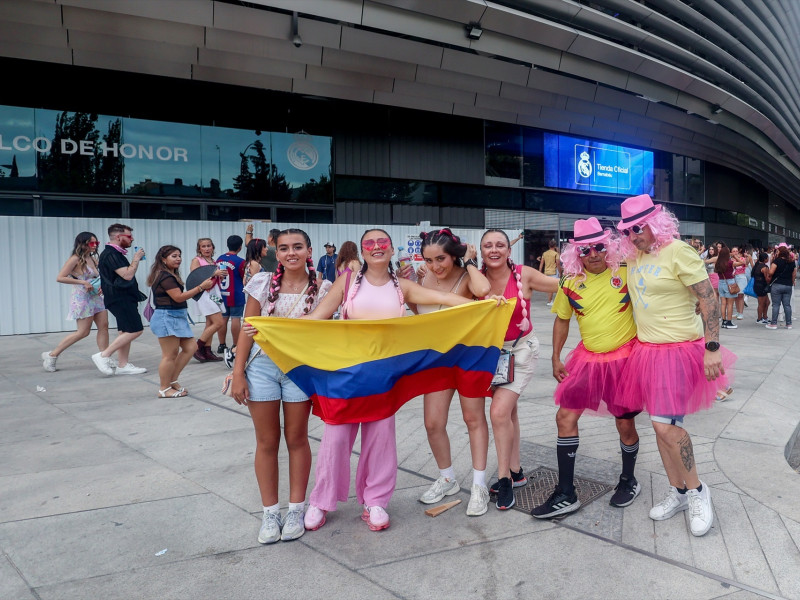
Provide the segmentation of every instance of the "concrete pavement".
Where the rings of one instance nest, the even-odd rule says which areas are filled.
[[[261,507],[252,466],[254,439],[249,413],[218,392],[226,370],[222,364],[190,363],[181,379],[192,395],[177,400],[157,399],[159,346],[149,329],[133,344],[132,362],[149,369],[146,375],[103,377],[90,360],[95,341],[90,337],[65,352],[55,374],[42,371],[40,353],[53,347],[63,334],[0,337],[0,599],[137,598],[322,598],[655,598],[800,598],[800,475],[789,466],[787,446],[800,421],[796,391],[800,384],[799,329],[770,331],[755,323],[754,308],[747,308],[737,330],[722,330],[722,342],[738,355],[734,395],[706,412],[687,418],[701,477],[711,487],[715,513],[714,527],[702,539],[690,536],[685,513],[659,523],[648,519],[649,508],[663,497],[667,484],[648,419],[637,418],[641,441],[636,473],[643,491],[631,506],[620,510],[607,504],[620,469],[618,438],[612,420],[583,417],[576,474],[602,495],[560,521],[538,521],[520,510],[501,512],[492,507],[482,518],[465,517],[471,479],[470,449],[457,401],[451,407],[449,430],[463,504],[431,519],[417,499],[438,473],[424,434],[421,397],[410,401],[396,416],[400,468],[397,490],[390,505],[391,528],[372,533],[361,520],[354,497],[329,516],[326,526],[293,542],[262,546],[257,541]],[[552,315],[536,293],[531,313],[542,345],[539,372],[519,403],[524,469],[534,477],[522,494],[546,487],[556,463],[553,388],[550,365]],[[310,424],[312,451],[316,452],[324,425],[313,415]],[[288,502],[287,455],[281,452],[281,500]],[[577,344],[577,327],[573,321],[567,349]],[[488,473],[496,470],[494,447],[490,444]]]

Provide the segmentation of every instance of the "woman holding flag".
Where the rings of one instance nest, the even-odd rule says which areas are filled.
[[[237,345],[239,358],[234,360],[232,394],[237,403],[248,406],[253,421],[256,437],[255,470],[264,511],[258,541],[263,544],[297,539],[304,534],[305,500],[312,459],[308,436],[308,422],[312,402],[253,342],[254,328],[247,326],[242,329]],[[268,316],[298,318],[314,309],[331,287],[331,282],[322,280],[319,286],[313,264],[311,243],[307,233],[298,229],[287,229],[279,233],[276,240],[276,256],[279,264],[274,273],[262,272],[254,274],[245,288],[247,299],[244,317]],[[278,455],[281,433],[281,404],[284,416],[284,436],[289,454],[290,502],[286,518],[282,521],[278,496]]]
[[[477,250],[472,244],[465,244],[446,227],[437,231],[421,233],[421,250],[426,266],[426,273],[420,284],[426,288],[436,290],[448,290],[469,299],[486,296],[490,289],[489,281],[480,271],[476,262]],[[453,468],[449,439],[446,429],[450,407],[455,388],[425,394],[423,401],[425,426],[430,447],[440,471],[440,476],[420,498],[420,503],[433,504],[461,490]],[[489,432],[485,412],[485,397],[470,398],[459,394],[463,418],[468,430],[473,470],[473,480],[470,499],[466,511],[467,516],[480,516],[487,512],[489,493],[485,478],[489,438]],[[442,305],[411,305],[415,313],[423,314],[439,310]]]
[[[338,502],[347,502],[350,485],[350,456],[356,436],[361,427],[361,447],[356,476],[356,491],[358,502],[364,505],[362,518],[373,532],[389,527],[390,521],[386,509],[395,489],[397,472],[397,458],[394,415],[378,420],[340,424],[326,423],[317,458],[315,474],[316,480],[305,516],[305,527],[309,530],[317,530],[326,522],[326,512],[335,510]],[[397,278],[392,266],[394,250],[389,234],[382,229],[371,229],[362,234],[361,245],[364,264],[351,283],[349,277],[339,277],[327,295],[307,318],[316,319],[329,319],[341,304],[342,319],[388,319],[406,315],[405,302],[453,306],[470,302],[464,296],[425,288],[411,281]]]
[[[520,463],[520,431],[517,410],[518,398],[532,378],[539,351],[539,343],[528,315],[528,308],[533,290],[553,294],[557,292],[559,281],[527,266],[515,265],[510,258],[511,243],[506,233],[500,229],[488,229],[481,238],[482,270],[490,284],[492,294],[519,299],[505,335],[504,349],[515,354],[514,381],[493,388],[490,394],[492,398],[490,416],[497,454],[498,472],[498,481],[489,488],[491,492],[497,494],[496,507],[501,510],[510,509],[515,503],[513,488],[524,486],[527,482]]]

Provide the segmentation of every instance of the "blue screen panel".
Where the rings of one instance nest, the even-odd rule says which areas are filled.
[[[653,195],[654,190],[653,170],[654,166],[653,152],[591,140],[549,133],[544,133],[544,185],[547,187],[619,194],[631,196],[645,193]]]

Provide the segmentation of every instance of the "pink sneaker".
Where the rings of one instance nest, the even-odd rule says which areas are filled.
[[[371,531],[377,531],[388,528],[390,524],[389,516],[383,507],[376,506],[368,507],[365,505],[361,518],[366,521]]]
[[[326,511],[323,510],[313,505],[309,505],[305,513],[304,520],[304,525],[306,530],[317,530],[325,524],[326,520]]]

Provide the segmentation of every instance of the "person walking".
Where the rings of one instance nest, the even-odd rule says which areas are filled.
[[[158,371],[160,382],[158,398],[173,398],[186,396],[188,392],[179,383],[180,374],[195,352],[194,338],[188,319],[187,300],[214,287],[213,278],[209,278],[200,283],[197,287],[184,291],[184,283],[179,274],[179,269],[182,262],[182,254],[180,249],[173,245],[161,246],[157,252],[147,279],[147,285],[150,287],[155,310],[150,320],[150,331],[157,336],[162,353]]]
[[[616,227],[622,233],[621,246],[627,259],[628,283],[640,343],[635,345],[629,357],[625,376],[618,391],[624,406],[633,410],[642,402],[650,416],[663,466],[669,481],[666,497],[651,509],[649,515],[652,520],[665,520],[684,510],[689,510],[690,533],[695,536],[705,535],[714,523],[710,487],[702,482],[697,470],[691,437],[684,427],[685,416],[713,406],[717,389],[727,389],[735,356],[719,345],[719,307],[702,261],[694,249],[678,239],[678,220],[645,194],[626,199],[621,205],[621,218]]]
[[[560,275],[559,264],[559,257],[556,240],[550,240],[548,250],[543,253],[541,259],[539,267],[539,271],[548,277],[559,279]],[[548,293],[547,306],[552,306],[553,302],[554,293]],[[517,241],[516,238],[511,245]]]
[[[132,342],[142,334],[143,326],[138,309],[138,303],[148,298],[139,290],[135,277],[139,265],[145,254],[144,248],[140,248],[134,253],[132,261],[128,262],[126,255],[134,240],[131,227],[116,222],[108,228],[109,241],[100,256],[98,262],[105,306],[117,320],[118,335],[108,347],[91,356],[94,363],[103,375],[141,374],[146,372],[146,368],[138,367],[129,362],[129,355]],[[110,358],[117,353],[117,361]]]
[[[205,317],[205,327],[196,341],[197,348],[193,355],[198,362],[222,362],[223,358],[214,353],[211,346],[214,334],[223,327],[223,318],[221,314],[221,306],[222,298],[218,283],[220,278],[228,277],[228,271],[223,269],[216,269],[214,276],[214,285],[210,290],[204,291],[200,298],[196,300],[198,309],[201,315]],[[202,266],[215,265],[214,256],[215,246],[210,238],[199,238],[197,242],[196,253],[190,264],[191,272]]]
[[[552,310],[556,315],[553,327],[553,348],[552,361],[553,375],[558,383],[555,393],[555,402],[559,407],[556,416],[558,434],[556,448],[559,472],[558,483],[549,498],[530,512],[533,517],[541,519],[550,518],[576,511],[581,507],[574,484],[574,471],[579,443],[578,421],[585,411],[613,415],[620,440],[623,470],[609,504],[620,508],[630,505],[642,490],[634,475],[634,469],[639,447],[639,439],[634,419],[641,411],[641,406],[631,409],[621,405],[618,389],[624,375],[628,358],[637,342],[626,272],[620,265],[622,259],[618,241],[610,230],[604,230],[594,216],[586,220],[576,220],[573,228],[575,237],[564,246],[561,255],[564,274]],[[570,320],[574,313],[580,330],[581,341],[562,364],[561,352],[569,334]]]
[[[98,349],[102,352],[109,344],[108,314],[105,307],[101,289],[95,289],[92,282],[99,274],[97,249],[99,244],[97,237],[92,232],[80,232],[75,239],[72,253],[61,269],[57,277],[57,282],[73,286],[67,318],[77,322],[77,330],[63,339],[53,350],[43,352],[41,356],[44,370],[50,372],[55,372],[57,359],[67,348],[89,335],[93,324],[97,327],[96,341]]]
[[[769,269],[769,279],[771,283],[772,319],[765,327],[772,330],[778,329],[778,314],[782,305],[786,329],[792,329],[792,313],[791,300],[796,278],[796,266],[794,258],[785,244],[777,249],[777,256],[772,262]]]

